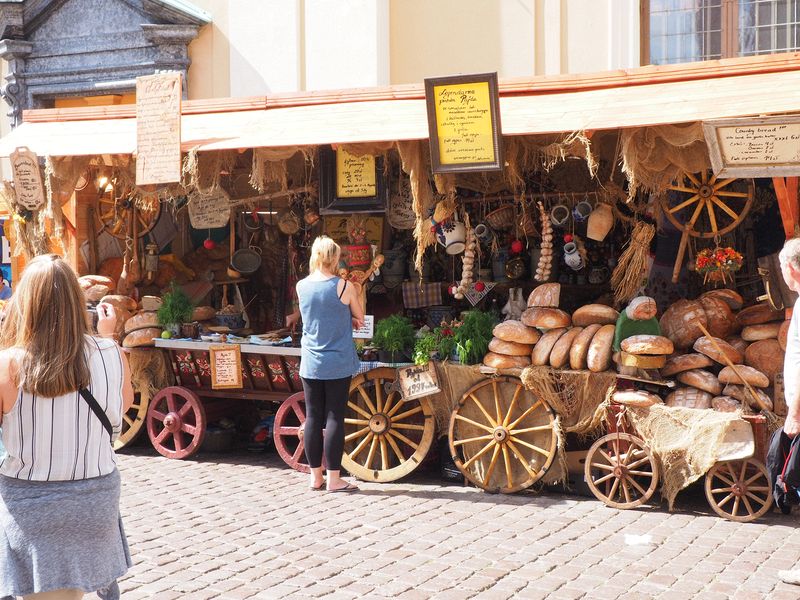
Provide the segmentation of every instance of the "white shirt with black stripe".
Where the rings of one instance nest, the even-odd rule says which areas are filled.
[[[115,456],[106,430],[88,404],[77,391],[54,398],[45,398],[20,390],[17,400],[9,413],[2,416],[2,440],[8,454],[0,465],[0,475],[34,481],[58,481],[88,479],[112,473],[116,468]],[[89,389],[111,422],[115,440],[121,431],[122,417],[122,402],[123,366],[119,348],[113,340],[98,338],[88,338],[87,348],[91,381]]]

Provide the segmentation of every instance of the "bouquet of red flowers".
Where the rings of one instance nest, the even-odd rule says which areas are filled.
[[[717,280],[721,279],[724,283],[730,274],[739,270],[743,263],[743,256],[732,247],[717,247],[712,249],[708,248],[699,251],[696,257],[695,264],[696,272],[704,274],[704,284],[708,279]]]

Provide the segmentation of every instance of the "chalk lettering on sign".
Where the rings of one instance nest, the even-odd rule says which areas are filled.
[[[166,73],[136,78],[136,110],[137,140],[136,185],[161,184],[181,182],[181,75],[177,73]]]
[[[376,196],[377,192],[375,157],[371,155],[357,156],[351,154],[342,148],[336,150],[336,172],[337,198],[359,198]]]
[[[204,229],[222,227],[229,221],[231,206],[230,196],[223,190],[221,189],[214,193],[210,194],[193,193],[189,198],[188,209],[191,226],[196,229]]]
[[[17,203],[24,208],[31,211],[36,211],[42,208],[45,202],[45,192],[37,155],[26,148],[22,147],[12,152],[9,158],[11,163],[15,194]]]
[[[488,163],[496,160],[491,113],[491,96],[488,82],[480,82],[450,85],[434,86],[435,113],[439,140],[439,157],[441,165],[449,165],[469,163]]]
[[[436,372],[434,362],[430,362],[425,365],[415,365],[398,369],[398,376],[402,398],[406,401],[435,394],[441,391]]]
[[[720,147],[726,164],[730,166],[754,166],[800,162],[800,123],[786,124],[742,126],[728,127],[719,127],[718,132]]]

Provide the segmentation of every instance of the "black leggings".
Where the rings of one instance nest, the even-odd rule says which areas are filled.
[[[345,438],[344,424],[345,412],[352,376],[340,379],[324,380],[302,378],[305,396],[306,418],[304,433],[304,445],[306,457],[311,468],[318,468],[322,466],[323,444],[327,470],[340,470]],[[326,429],[323,443],[323,429]]]

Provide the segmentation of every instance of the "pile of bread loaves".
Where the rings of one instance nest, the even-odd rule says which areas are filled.
[[[772,410],[774,377],[782,371],[788,325],[782,311],[774,311],[766,302],[742,309],[742,298],[734,290],[720,289],[706,292],[698,300],[680,300],[670,306],[660,319],[661,331],[674,342],[676,352],[659,371],[664,378],[676,378],[683,386],[669,394],[666,399],[666,405],[694,408],[712,408],[722,411],[735,411],[747,406],[760,411],[759,401],[749,392],[746,382],[764,406]],[[711,336],[705,336],[698,323],[703,325]]]
[[[588,369],[594,372],[606,371],[612,364],[612,348],[618,311],[608,306],[599,304],[590,304],[579,308],[572,315],[558,308],[560,297],[560,285],[556,283],[539,285],[530,295],[520,321],[507,320],[497,325],[493,332],[494,337],[489,345],[489,352],[484,358],[484,365],[501,369],[533,365],[538,366],[549,365],[555,368]]]

